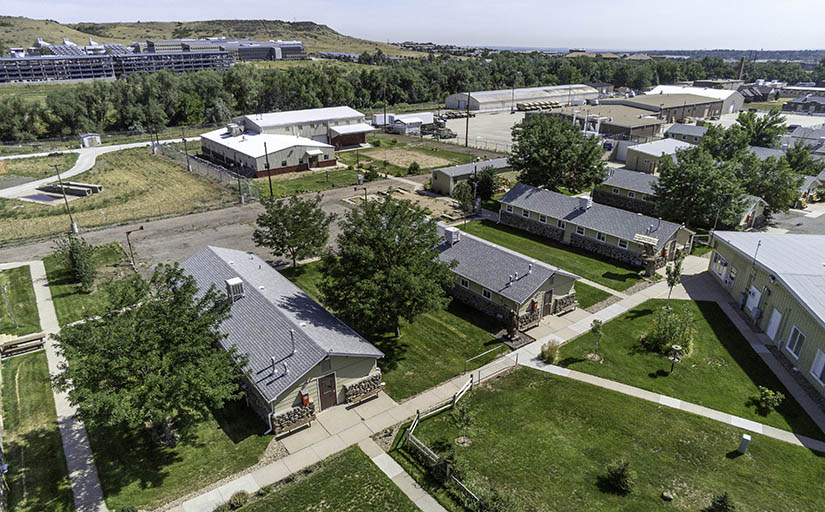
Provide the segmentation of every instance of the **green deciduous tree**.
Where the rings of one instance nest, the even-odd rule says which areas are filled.
[[[492,198],[499,186],[499,177],[495,169],[491,166],[485,166],[478,170],[476,176],[473,178],[476,185],[476,192],[479,198],[486,201]]]
[[[579,192],[592,184],[599,183],[605,178],[606,170],[602,157],[603,153],[597,138],[584,136],[579,128],[568,122],[556,117],[545,115],[531,115],[513,127],[512,133],[514,144],[509,161],[515,171],[519,171],[519,180],[529,185],[555,190],[563,188],[575,193]]]
[[[594,354],[598,355],[599,346],[603,335],[603,321],[596,319],[594,319],[591,324],[590,332],[594,338]]]
[[[755,112],[744,112],[740,113],[737,119],[737,123],[745,132],[747,136],[749,145],[763,147],[774,147],[778,144],[780,136],[786,131],[785,118],[777,107],[773,107],[768,113],[760,116]]]
[[[825,160],[821,158],[814,158],[812,151],[812,146],[804,143],[798,143],[788,147],[785,153],[785,158],[790,168],[795,172],[803,176],[816,176],[825,169]]]
[[[80,284],[81,290],[87,293],[92,291],[97,275],[97,269],[94,260],[94,256],[95,248],[87,243],[84,238],[73,234],[69,234],[59,239],[55,243],[55,253],[61,256],[70,270],[74,281]]]
[[[734,159],[739,157],[746,152],[749,144],[749,136],[741,126],[737,125],[733,125],[726,129],[719,125],[711,125],[705,134],[702,138],[700,145],[708,151],[715,159],[724,161]]]
[[[263,201],[265,212],[257,218],[253,239],[256,245],[266,247],[277,257],[289,255],[294,269],[297,265],[297,260],[319,255],[329,238],[329,226],[335,218],[335,214],[326,214],[320,206],[321,197],[319,193],[313,198],[303,199],[294,194],[287,199],[268,198]]]
[[[216,347],[224,337],[218,327],[229,315],[229,303],[225,295],[213,287],[200,294],[194,280],[177,266],[162,265],[156,268],[149,282],[150,296],[137,306],[120,311],[110,311],[100,318],[63,328],[57,338],[60,350],[72,364],[63,366],[55,379],[55,387],[68,392],[69,401],[77,406],[81,418],[92,423],[134,429],[150,426],[156,429],[164,442],[174,443],[176,436],[172,426],[184,427],[241,394],[237,384],[244,361],[233,352]]]
[[[703,512],[735,512],[736,507],[732,500],[727,492],[722,492],[724,493],[714,496],[709,507],[705,508]]]
[[[737,164],[737,171],[741,184],[747,193],[761,198],[766,201],[767,205],[766,209],[768,214],[788,211],[793,205],[799,195],[799,190],[803,177],[792,170],[785,159],[770,157],[763,161],[749,151],[739,157]]]
[[[341,232],[337,240],[337,251],[325,254],[321,268],[325,278],[320,287],[325,305],[329,307],[346,322],[362,333],[380,333],[393,331],[400,336],[399,323],[402,318],[411,322],[421,313],[444,308],[448,302],[444,288],[452,283],[454,278],[448,266],[437,259],[441,239],[438,235],[435,221],[428,218],[424,210],[408,201],[387,198],[382,201],[367,201],[349,212],[341,223]]]
[[[741,215],[744,205],[744,190],[736,173],[736,165],[731,162],[722,162],[715,160],[709,152],[701,147],[678,151],[678,164],[667,158],[660,163],[660,179],[653,185],[656,195],[657,209],[662,216],[674,221],[684,223],[689,227],[695,224],[710,226],[713,222],[717,212],[720,224],[734,225]]]
[[[666,267],[666,282],[669,289],[667,301],[669,303],[673,288],[680,284],[681,277],[683,258],[679,257]]]
[[[458,183],[453,190],[453,197],[458,203],[459,207],[465,215],[471,214],[475,209],[475,199],[472,186],[469,181],[465,180]]]

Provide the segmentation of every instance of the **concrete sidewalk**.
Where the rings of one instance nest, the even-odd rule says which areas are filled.
[[[82,421],[76,417],[77,409],[69,403],[67,393],[53,391],[58,424],[67,465],[76,510],[80,512],[108,512],[104,499],[88,438]],[[0,265],[0,269],[5,269],[28,265],[31,273],[42,331],[49,335],[45,345],[45,350],[50,375],[55,375],[66,360],[57,352],[57,346],[51,335],[59,333],[59,326],[46,276],[43,261],[37,260],[32,262],[13,263]]]
[[[384,451],[371,439],[367,439],[358,443],[362,450],[382,472],[400,488],[419,509],[425,512],[447,512],[437,501],[418,485],[402,467]]]

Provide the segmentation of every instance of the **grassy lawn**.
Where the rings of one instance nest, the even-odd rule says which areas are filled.
[[[692,355],[682,360],[672,375],[668,375],[670,364],[665,357],[643,351],[639,344],[640,337],[648,330],[654,310],[665,305],[665,300],[649,300],[604,326],[604,337],[598,350],[604,361],[600,364],[584,358],[593,348],[593,338],[589,333],[563,346],[561,365],[577,370],[656,392],[794,432],[821,439],[825,438],[822,433],[753,350],[718,305],[712,302],[672,301],[673,307],[688,306],[693,313],[696,328],[695,347]],[[782,392],[787,397],[779,409],[765,417],[757,413],[754,407],[747,405],[749,398],[757,394],[759,385]]]
[[[466,360],[490,349],[501,345],[490,331],[497,331],[497,322],[454,300],[446,310],[421,315],[412,323],[401,322],[401,337],[397,339],[389,335],[370,339],[386,356],[378,361],[388,392],[395,400],[402,400],[432,387],[461,373]],[[315,299],[319,299],[318,285],[321,279],[320,264],[316,262],[301,266],[296,270],[289,269],[281,272]],[[473,361],[467,365],[468,370],[477,368],[490,361],[502,351],[498,351]]]
[[[537,259],[613,289],[623,291],[642,280],[637,269],[604,259],[592,253],[559,243],[513,228],[485,220],[472,222],[460,228],[470,233],[502,246],[509,248],[527,256]]]
[[[478,486],[481,481],[517,501],[515,510],[569,512],[586,510],[597,512],[667,510],[704,510],[713,495],[727,490],[738,505],[737,510],[798,512],[824,509],[825,493],[820,486],[825,474],[822,457],[806,449],[754,434],[747,454],[734,458],[731,453],[737,449],[742,431],[705,418],[526,368],[476,389],[465,399],[473,418],[467,436],[473,441],[469,447],[456,446],[454,440],[462,434],[448,412],[423,421],[415,432],[427,445],[444,453],[446,447],[453,446],[458,459],[467,462],[466,484]],[[624,457],[638,476],[635,490],[625,497],[601,491],[598,483],[608,464]],[[406,450],[395,448],[389,453],[451,511],[461,510],[444,490],[423,477],[419,466]],[[660,496],[665,489],[675,495],[673,503],[665,503]]]
[[[9,487],[9,509],[17,512],[54,511],[73,512],[74,506],[56,415],[45,352],[41,351],[4,360],[2,369],[3,387],[3,443],[9,472],[5,477]]]
[[[70,206],[74,219],[81,228],[85,228],[160,216],[200,211],[232,203],[236,195],[228,188],[185,171],[184,167],[162,158],[152,156],[147,148],[137,148],[100,155],[92,169],[72,178],[72,180],[103,185],[105,190],[91,196],[70,201]],[[69,220],[61,201],[46,205],[6,199],[0,212],[0,242],[20,238],[33,238],[65,231],[69,225]]]
[[[358,447],[354,446],[323,462],[321,468],[307,477],[288,484],[282,488],[246,507],[242,510],[250,512],[302,511],[333,511],[338,512],[385,511],[413,512],[419,510],[409,499]]]
[[[67,171],[73,167],[79,155],[76,153],[61,153],[42,157],[24,158],[5,160],[9,175],[13,175],[29,177],[37,179],[47,178],[55,175],[54,165],[58,165],[61,173]]]
[[[385,172],[397,176],[405,176],[410,164],[414,161],[420,165],[422,173],[436,168],[468,163],[473,161],[474,155],[450,151],[425,142],[393,142],[392,135],[379,138],[369,138],[370,143],[381,143],[380,147],[364,150],[343,152],[336,155],[340,162],[354,166],[358,162],[365,166],[374,163],[379,172]],[[386,159],[388,163],[385,170],[383,163]]]
[[[759,102],[744,103],[742,108],[746,111],[750,109],[755,108],[759,110],[763,110],[767,111],[773,108],[781,108],[784,103],[791,100],[796,99],[792,97],[788,97],[786,98],[781,98],[775,101]]]
[[[272,438],[263,434],[267,427],[241,400],[215,412],[213,416],[194,425],[186,436],[173,448],[159,446],[149,431],[126,431],[121,428],[105,428],[87,425],[90,441],[107,505],[111,510],[130,505],[143,509],[154,508],[244,469],[258,462]]]
[[[576,282],[575,285],[576,296],[579,303],[579,307],[582,309],[588,308],[593,305],[609,298],[612,295],[607,292],[581,282]]]
[[[96,290],[91,293],[85,293],[80,290],[79,284],[75,282],[65,261],[59,256],[52,254],[43,259],[54,305],[59,323],[62,326],[90,316],[98,315],[104,311],[106,304],[106,297],[101,291]],[[94,255],[95,264],[99,272],[96,285],[131,275],[133,271],[128,263],[128,258],[119,245],[112,243],[96,247]]]
[[[713,250],[711,246],[702,244],[694,244],[691,254],[695,256],[702,256],[709,253]]]
[[[6,286],[8,299],[14,312],[14,318],[10,314],[6,297],[0,297],[0,333],[4,334],[23,335],[39,332],[41,328],[34,290],[29,266],[23,266],[0,272],[0,288]],[[15,328],[14,319],[16,319],[18,327]]]
[[[327,190],[357,185],[357,175],[363,171],[340,169],[338,170],[330,170],[328,174],[322,171],[318,172],[305,173],[305,175],[289,179],[278,179],[274,175],[272,179],[273,197],[280,197],[288,195]],[[269,197],[269,182],[267,178],[259,178],[254,180],[260,188],[263,197]]]

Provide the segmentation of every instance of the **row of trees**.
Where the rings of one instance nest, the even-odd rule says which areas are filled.
[[[572,59],[546,56],[538,53],[522,54],[505,52],[492,56],[490,62],[476,59],[460,60],[444,57],[397,61],[374,54],[364,58],[375,67],[354,69],[339,66],[293,67],[283,70],[262,70],[250,65],[236,65],[226,72],[201,71],[177,75],[167,72],[125,76],[113,82],[100,81],[57,88],[48,95],[44,105],[12,96],[0,99],[0,140],[8,141],[63,136],[90,131],[158,130],[170,126],[225,122],[234,114],[343,105],[364,109],[383,106],[384,99],[392,105],[443,101],[447,95],[464,91],[599,81],[640,89],[654,84],[712,77],[731,77],[736,75],[736,65],[711,56],[696,60],[617,61],[587,58]],[[798,63],[747,63],[745,79],[776,78],[795,82],[812,78]]]
[[[788,210],[798,198],[798,191],[805,175],[816,175],[825,168],[825,163],[813,157],[809,146],[798,144],[788,148],[785,155],[779,158],[771,157],[763,160],[749,150],[749,146],[775,147],[785,129],[784,118],[775,110],[760,118],[749,112],[740,114],[736,124],[726,129],[712,125],[697,147],[678,152],[676,161],[664,160],[659,168],[660,178],[655,187],[659,214],[666,218],[692,226],[736,226],[749,200],[748,195],[759,197],[766,201],[768,215]]]

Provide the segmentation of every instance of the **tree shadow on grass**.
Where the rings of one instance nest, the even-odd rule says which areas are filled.
[[[790,394],[781,382],[753,349],[720,307],[715,302],[707,301],[695,301],[700,313],[710,327],[716,337],[733,360],[745,373],[755,386],[764,386],[775,391],[781,391],[786,397],[782,404],[772,414],[778,414],[783,417],[793,432],[822,440],[825,439],[825,435]],[[751,396],[744,396],[740,399],[746,404],[750,403]]]
[[[148,429],[131,430],[124,427],[110,427],[87,424],[87,429],[104,495],[110,496],[118,494],[123,489],[132,485],[136,482],[141,489],[160,487],[169,475],[168,466],[183,460],[176,448],[165,447],[160,445]],[[178,444],[178,448],[185,444],[198,444],[192,437],[184,436]]]
[[[266,429],[266,423],[247,405],[243,399],[226,403],[222,409],[212,411],[213,415],[220,428],[234,444],[238,444],[247,439],[254,436],[261,436]]]
[[[652,315],[654,312],[654,308],[634,308],[629,311],[625,314],[627,319],[631,320],[635,320],[643,317]]]
[[[8,485],[8,500],[11,510],[33,511],[37,510],[67,512],[74,510],[73,498],[65,460],[63,456],[59,431],[55,427],[34,429],[18,436],[11,442],[5,442],[5,455],[9,470],[5,477]]]

